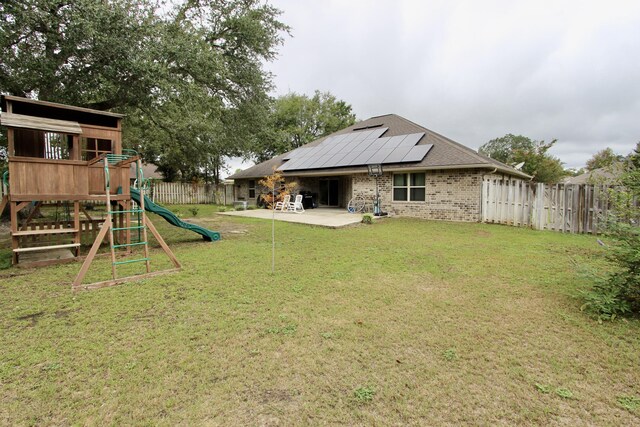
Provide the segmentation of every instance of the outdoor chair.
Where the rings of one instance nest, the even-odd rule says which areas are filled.
[[[295,198],[294,202],[290,203],[289,202],[288,211],[292,211],[296,213],[303,213],[304,209],[302,201],[303,199],[303,195],[299,194]]]
[[[288,210],[289,210],[291,204],[290,202],[291,196],[289,195],[285,195],[282,201],[278,201],[275,205],[274,210],[279,210],[284,212]]]

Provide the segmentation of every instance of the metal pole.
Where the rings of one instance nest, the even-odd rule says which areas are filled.
[[[374,211],[374,215],[378,215],[379,216],[381,212],[380,207],[379,195],[378,184],[378,175],[375,176],[376,188],[376,205]]]
[[[276,273],[275,272],[275,182],[272,191],[272,274]]]

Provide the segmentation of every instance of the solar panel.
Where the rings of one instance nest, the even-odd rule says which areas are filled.
[[[405,139],[404,138],[398,146],[399,147],[403,147],[407,146],[411,147],[415,146],[424,135],[424,133],[417,133],[415,134],[411,134],[407,135]]]
[[[351,152],[347,153],[340,161],[336,163],[336,167],[341,166],[347,166],[351,164],[351,163],[360,153],[351,151],[353,152]]]
[[[393,149],[388,148],[385,148],[378,150],[368,161],[369,164],[376,164],[383,163],[386,158],[395,150]]]
[[[377,163],[391,163],[414,162],[422,160],[432,145],[416,145],[423,137],[425,133],[418,133],[388,137],[381,137],[389,128],[376,128],[355,132],[342,134],[329,137],[314,147],[300,147],[287,154],[284,159],[289,160],[281,165],[281,170],[296,170],[328,168],[347,166],[356,166]]]
[[[334,155],[330,154],[328,155],[324,155],[314,158],[314,161],[307,166],[307,168],[319,168],[324,167],[325,163]]]
[[[340,152],[336,154],[323,166],[328,167],[334,167],[349,153],[342,152]]]
[[[412,147],[398,147],[394,149],[393,149],[391,153],[386,157],[382,163],[398,163],[402,162],[403,158],[408,154]]]
[[[368,149],[374,150],[378,150],[383,148],[390,139],[389,137],[384,137],[376,139],[371,145],[370,145]]]
[[[375,129],[374,129],[370,137],[375,138],[379,138],[389,129],[387,128],[377,128]]]
[[[372,151],[365,151],[359,152],[357,156],[348,164],[350,165],[364,165],[368,163],[369,163],[369,159],[376,154],[376,151],[370,150]]]
[[[433,145],[431,144],[427,144],[425,145],[420,145],[412,147],[408,153],[402,160],[402,162],[412,162],[421,161],[426,155]]]

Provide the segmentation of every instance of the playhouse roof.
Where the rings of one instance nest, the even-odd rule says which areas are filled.
[[[1,119],[4,126],[30,128],[71,133],[79,133],[77,128],[79,124],[109,127],[116,128],[120,119],[125,116],[121,114],[103,111],[20,97],[7,95],[1,95],[0,104],[2,111]]]

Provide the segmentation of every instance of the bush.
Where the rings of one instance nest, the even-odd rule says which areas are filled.
[[[190,212],[194,217],[197,216],[198,212],[199,212],[199,208],[197,207],[190,207],[189,210]]]
[[[372,224],[373,222],[373,215],[370,213],[365,213],[362,218],[362,223],[367,224]]]
[[[595,285],[583,293],[586,302],[583,307],[591,310],[599,315],[600,319],[613,319],[619,315],[640,314],[640,229],[637,224],[640,217],[640,208],[635,202],[640,196],[640,142],[634,152],[629,156],[627,168],[620,178],[620,185],[615,187],[610,193],[611,210],[606,223],[606,234],[614,240],[606,257],[615,267],[611,273],[600,279],[596,279]]]

